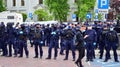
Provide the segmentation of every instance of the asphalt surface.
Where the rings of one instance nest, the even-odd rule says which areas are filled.
[[[58,56],[56,60],[54,60],[54,48],[52,51],[52,58],[51,60],[47,60],[45,59],[48,55],[48,47],[43,47],[43,51],[44,51],[43,57],[42,59],[38,58],[33,58],[34,56],[34,49],[32,46],[31,48],[29,44],[28,46],[29,52],[30,53],[29,58],[26,58],[25,53],[23,57],[24,58],[17,58],[19,57],[14,58],[14,56],[10,57],[6,57],[0,56],[0,67],[77,67],[74,62],[73,60],[72,62],[72,52],[70,51],[69,55],[69,59],[66,61],[63,60],[65,56],[66,55],[59,55],[58,53]],[[83,60],[82,60],[84,67],[120,67],[120,62],[116,63],[118,62],[114,62],[112,51],[111,50],[111,55],[112,59],[111,59],[107,62],[102,62],[104,61],[104,57],[103,59],[99,59],[98,57],[99,53],[97,49],[96,52],[96,60],[95,58],[93,62],[88,62],[84,61],[86,60],[86,58],[85,56]],[[118,51],[119,57],[119,61],[120,59],[120,51]],[[76,58],[78,55],[76,50],[76,52]]]

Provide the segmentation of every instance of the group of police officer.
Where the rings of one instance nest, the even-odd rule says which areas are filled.
[[[19,54],[19,57],[23,57],[23,48],[25,51],[26,58],[30,57],[29,56],[29,53],[27,45],[27,41],[29,40],[32,48],[34,45],[35,54],[34,58],[38,58],[38,57],[42,58],[44,52],[43,51],[42,46],[48,46],[48,57],[45,59],[51,59],[52,55],[52,49],[53,47],[55,52],[54,55],[54,59],[56,59],[58,55],[58,48],[60,47],[60,51],[60,55],[64,55],[65,53],[65,57],[64,60],[68,60],[69,52],[70,49],[72,51],[73,61],[75,61],[76,57],[75,58],[76,42],[76,38],[80,38],[78,37],[76,37],[77,30],[80,30],[82,35],[83,35],[84,47],[85,47],[87,52],[86,53],[86,61],[93,61],[93,60],[95,57],[95,49],[98,48],[100,49],[100,59],[102,59],[104,50],[106,50],[105,61],[106,63],[110,58],[111,60],[110,52],[111,48],[113,49],[115,62],[119,62],[118,59],[117,51],[116,51],[118,46],[119,40],[117,34],[118,33],[114,30],[115,24],[111,23],[105,23],[99,22],[92,25],[87,22],[83,25],[82,26],[79,22],[78,24],[68,23],[67,25],[63,24],[57,24],[47,25],[33,24],[29,26],[24,24],[19,25],[19,23],[15,26],[13,27],[14,24],[12,23],[8,23],[6,27],[4,24],[4,22],[1,22],[0,27],[0,49],[2,49],[2,56],[11,57],[12,57],[12,49],[14,49],[14,57],[17,57]],[[84,25],[86,28],[82,30],[81,29]],[[60,41],[60,46],[59,45],[59,39]],[[81,67],[83,66],[78,66]],[[39,51],[38,49],[39,47]]]
[[[13,53],[12,49],[14,49],[14,57],[17,57],[18,54],[20,54],[19,57],[23,57],[23,50],[24,48],[25,52],[27,59],[29,56],[29,52],[27,46],[27,31],[25,30],[25,26],[23,25],[22,24],[20,28],[18,28],[19,23],[15,25],[17,26],[13,27],[14,24],[12,23],[8,23],[6,27],[3,22],[1,22],[0,27],[0,47],[2,50],[3,51],[2,56],[11,57],[12,57],[12,53]]]

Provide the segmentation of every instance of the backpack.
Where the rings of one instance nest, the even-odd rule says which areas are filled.
[[[74,37],[74,33],[73,33],[72,29],[68,29],[66,32],[66,38],[73,38]]]
[[[99,37],[100,42],[101,41],[105,40],[105,36],[108,31],[109,30],[103,30],[100,36]]]
[[[109,32],[108,35],[108,40],[112,42],[116,40],[117,36],[116,36],[115,32]]]
[[[34,35],[36,39],[42,38],[41,37],[41,35],[40,30],[35,30],[35,31]]]

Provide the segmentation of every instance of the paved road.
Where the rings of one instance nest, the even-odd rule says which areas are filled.
[[[4,57],[0,56],[0,67],[76,67],[76,66],[72,60],[72,56],[70,55],[72,55],[70,51],[69,60],[65,61],[63,61],[64,57],[64,55],[60,56],[62,55],[58,55],[57,60],[54,60],[53,58],[50,60],[46,60],[45,58],[47,57],[48,53],[47,54],[48,48],[47,47],[43,47],[44,51],[44,56],[41,60],[40,58],[35,59],[33,58],[34,56],[34,48],[32,48],[29,46],[28,45],[30,54],[29,58],[27,58],[26,59],[25,54],[23,58],[19,58],[15,57],[17,58],[11,57]],[[112,59],[109,61],[105,63],[106,62],[102,62],[105,60],[101,60],[97,58],[93,61],[95,62],[85,62],[86,58],[85,58],[82,60],[83,62],[84,67],[120,67],[120,62],[118,63],[112,62],[115,60]],[[96,55],[98,55],[98,51],[96,51]],[[55,51],[51,52],[54,53],[54,52]],[[118,52],[120,52],[119,50]],[[120,55],[120,53],[118,54]],[[118,57],[120,58],[120,56]]]
[[[103,62],[104,61],[105,57],[103,57],[103,59],[100,59],[98,57],[99,56],[99,53],[98,50],[96,50],[96,59],[94,59],[94,62],[89,62],[91,67],[120,67],[120,62],[114,62],[114,56],[113,56],[113,51],[110,52],[111,55],[111,59],[110,60],[108,60],[108,62]],[[119,58],[119,61],[120,61],[120,50],[117,51],[119,56],[118,57]],[[104,56],[105,56],[105,55]]]

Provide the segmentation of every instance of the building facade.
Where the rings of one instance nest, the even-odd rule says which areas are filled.
[[[13,12],[23,12],[28,14],[29,16],[29,13],[34,13],[35,10],[39,8],[44,8],[44,2],[43,4],[44,0],[5,0],[6,6],[8,11]],[[72,21],[72,16],[76,10],[75,1],[77,0],[68,0],[68,2],[70,5],[70,10],[69,15],[67,21]]]
[[[39,5],[43,4],[43,0],[4,0],[6,1],[6,5],[7,9],[8,10],[12,12],[24,12],[27,13],[32,12],[36,9],[34,7],[38,6]]]
[[[75,17],[75,19],[73,19],[73,15],[75,15],[75,11],[77,11],[77,7],[75,3],[77,1],[75,0],[68,0],[68,4],[70,5],[70,10],[69,15],[67,19],[67,21],[72,22],[73,21],[77,21]],[[76,17],[77,17],[77,16],[76,15]]]

